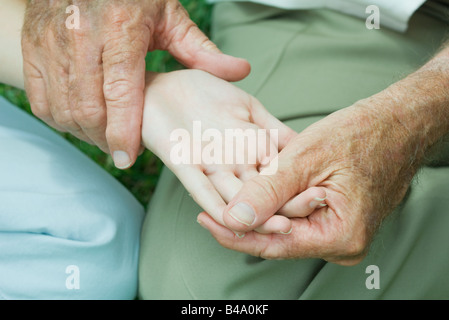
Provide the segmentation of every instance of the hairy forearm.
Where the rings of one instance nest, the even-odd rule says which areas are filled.
[[[428,148],[449,132],[449,46],[445,46],[445,48],[426,64],[416,72],[412,74],[401,83],[404,94],[409,95],[407,107],[409,112],[404,120],[408,122],[409,130],[416,130],[420,135],[422,148]]]
[[[373,110],[384,112],[388,117],[392,117],[398,126],[392,126],[387,121],[389,131],[392,127],[401,128],[400,139],[397,135],[392,148],[397,148],[397,152],[409,157],[406,161],[410,166],[417,167],[429,161],[431,151],[441,152],[438,148],[442,139],[449,135],[449,45],[445,45],[442,50],[418,70],[374,96],[364,100],[364,104],[370,104],[374,106]]]
[[[2,8],[0,11],[0,61],[2,62],[2,66],[0,69],[0,82],[18,87],[19,88],[23,89],[24,85],[23,76],[23,67],[21,45],[21,32],[26,4],[26,0],[2,0]]]

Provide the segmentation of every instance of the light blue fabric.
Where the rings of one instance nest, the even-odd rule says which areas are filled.
[[[144,210],[138,202],[120,183],[60,136],[31,116],[0,98],[0,298],[7,299],[134,299],[137,291],[137,271],[140,233]]]

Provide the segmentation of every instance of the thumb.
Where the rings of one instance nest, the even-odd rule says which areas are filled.
[[[277,163],[277,170],[269,169],[270,175],[261,174],[245,182],[241,189],[233,199],[228,204],[224,212],[223,218],[224,222],[228,228],[235,231],[246,232],[253,230],[260,226],[278,211],[289,200],[300,192],[303,186],[304,179],[297,175],[298,171],[294,169],[293,157],[282,157],[282,151],[277,160],[270,163]]]
[[[217,47],[198,27],[186,14],[180,13],[183,14],[180,24],[170,30],[175,34],[168,35],[170,40],[166,49],[181,63],[188,68],[199,69],[210,73],[222,79],[229,81],[239,81],[246,77],[250,72],[250,64],[244,59],[238,58],[228,55],[222,53]]]

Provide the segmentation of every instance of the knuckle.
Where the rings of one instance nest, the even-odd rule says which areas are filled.
[[[347,246],[345,250],[345,256],[351,256],[349,257],[356,256],[362,254],[365,248],[365,247],[362,242],[356,240],[351,242],[347,245]]]
[[[178,16],[179,20],[179,17],[184,18],[189,16],[187,11],[184,7],[179,1],[175,0],[167,0],[163,2],[163,5],[162,12],[163,10],[166,17]]]
[[[123,24],[130,20],[133,15],[131,14],[130,9],[128,5],[117,5],[113,3],[111,3],[106,10],[107,14],[105,17],[107,18],[107,22],[111,27],[119,30],[122,28]]]
[[[39,102],[30,102],[30,107],[33,114],[38,118],[43,120],[47,119],[51,117],[51,113],[49,109],[46,104],[47,103]]]
[[[127,97],[131,97],[132,92],[134,92],[134,84],[130,81],[126,79],[115,79],[117,80],[112,80],[104,83],[103,89],[104,95],[106,102],[116,102],[126,100]],[[114,104],[113,107],[120,107],[120,104]],[[122,107],[127,107],[124,103]]]
[[[249,180],[256,184],[256,187],[262,192],[264,199],[267,199],[267,202],[272,203],[279,203],[279,202],[281,198],[273,181],[271,176],[260,176],[261,179],[257,179]]]
[[[279,254],[275,252],[269,251],[260,251],[257,255],[261,258],[267,260],[276,260],[280,259]]]
[[[169,34],[172,34],[172,41],[173,43],[177,43],[181,42],[187,38],[187,36],[193,33],[197,30],[197,26],[190,20],[188,19],[183,21],[183,23],[173,26],[171,30],[169,30]]]
[[[88,104],[81,104],[74,109],[72,113],[73,119],[78,123],[82,123],[86,125],[93,126],[97,125],[102,122],[102,121],[105,116],[105,114],[102,108],[96,105]]]
[[[353,233],[351,237],[347,240],[344,246],[344,256],[353,257],[359,256],[363,254],[365,252],[368,245],[368,240],[367,242],[366,237],[359,233],[355,234]]]
[[[86,23],[85,23],[83,28],[77,28],[71,29],[69,35],[70,35],[68,41],[72,51],[75,54],[80,51],[84,51],[92,44],[90,40],[90,35],[92,31],[91,31],[89,27],[84,27],[90,25]]]
[[[353,208],[352,210],[348,208],[348,209],[351,214],[346,214],[341,216],[346,216],[346,219],[340,221],[343,223],[338,226],[327,240],[329,247],[334,249],[329,254],[336,257],[347,258],[351,260],[355,259],[366,254],[372,239],[372,233],[364,218],[369,213],[362,208]]]
[[[263,244],[262,243],[257,247],[256,248],[257,256],[258,256],[263,259],[268,260],[277,260],[284,259],[285,255],[289,256],[289,254],[287,250],[286,251],[287,247],[282,246],[280,247],[276,246],[272,246],[272,241]]]
[[[141,50],[137,49],[136,47],[130,48],[123,48],[123,44],[119,46],[116,45],[119,43],[111,43],[110,48],[103,52],[103,64],[105,68],[111,69],[115,71],[127,71],[134,70],[137,61],[144,59],[144,55]]]
[[[76,130],[78,127],[73,118],[71,114],[70,110],[62,110],[55,112],[53,115],[54,121],[61,127],[71,130]]]

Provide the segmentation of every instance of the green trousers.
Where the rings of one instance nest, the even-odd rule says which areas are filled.
[[[350,267],[339,266],[319,259],[277,260],[266,260],[222,248],[209,233],[196,223],[196,216],[201,211],[174,175],[165,169],[150,205],[143,228],[139,272],[139,297],[144,299],[449,299],[449,168],[437,159],[432,167],[424,167],[414,181],[404,202],[386,220],[377,234],[367,257],[360,264]],[[365,21],[327,10],[288,11],[247,3],[224,3],[215,6],[213,18],[213,39],[224,52],[248,59],[252,66],[251,76],[236,84],[258,98],[270,112],[298,132],[330,113],[378,92],[412,72],[429,59],[439,47],[447,29],[445,24],[418,12],[412,17],[409,30],[404,35],[384,28],[371,30],[366,28]]]

